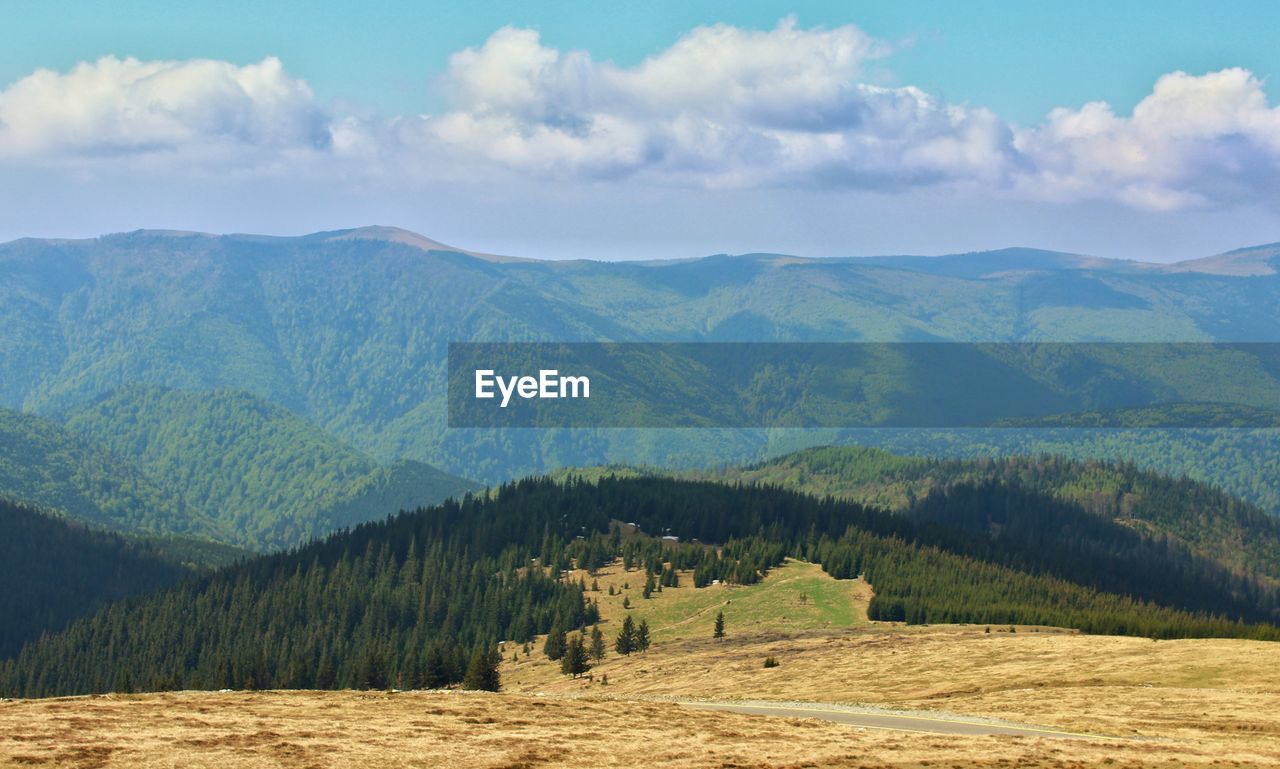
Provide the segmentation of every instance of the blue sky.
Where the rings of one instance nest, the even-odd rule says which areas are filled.
[[[0,62],[0,171],[13,182],[0,189],[0,237],[89,234],[138,226],[289,232],[378,222],[406,226],[461,245],[545,256],[624,258],[754,250],[812,253],[938,252],[1022,244],[1165,261],[1280,237],[1274,194],[1280,159],[1280,99],[1273,77],[1280,69],[1280,5],[1273,3],[758,2],[536,3],[312,3],[11,2]],[[700,56],[733,63],[702,91],[684,87],[678,68],[704,69]],[[778,65],[756,66],[755,47],[768,46]],[[206,59],[223,68],[185,66]],[[138,89],[161,78],[159,90]]]
[[[1161,2],[1015,2],[983,0],[960,2],[692,2],[685,0],[610,3],[592,2],[251,2],[34,2],[9,0],[5,46],[0,47],[0,81],[10,82],[41,66],[65,69],[80,61],[110,54],[172,59],[207,57],[246,63],[274,54],[307,80],[322,97],[366,101],[401,112],[433,107],[430,76],[443,70],[450,52],[480,43],[502,25],[537,27],[548,45],[590,50],[596,57],[632,65],[696,26],[721,22],[766,29],[788,14],[805,26],[853,24],[880,38],[914,42],[893,58],[890,68],[898,80],[947,95],[951,100],[984,105],[1020,123],[1038,120],[1053,107],[1101,99],[1127,109],[1145,95],[1158,75],[1177,69],[1200,72],[1241,65],[1266,78],[1280,73],[1280,4],[1258,0],[1225,3],[1173,1]]]

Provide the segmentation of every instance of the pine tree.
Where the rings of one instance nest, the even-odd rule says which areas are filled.
[[[500,675],[498,667],[500,662],[500,657],[496,650],[487,650],[483,647],[475,649],[467,668],[462,685],[464,689],[491,691],[496,692],[500,690]]]
[[[624,597],[623,604],[622,604],[624,609],[629,609],[631,605],[630,602],[629,597]]]
[[[361,661],[357,688],[373,690],[387,688],[388,683],[385,664],[381,653],[376,650],[370,649],[364,655]]]
[[[625,656],[630,654],[635,651],[636,637],[636,632],[634,620],[629,613],[625,618],[621,629],[615,643],[615,648],[618,653]]]
[[[656,584],[652,573],[650,573],[646,576],[646,580],[643,588],[642,595],[644,599],[649,599],[654,591]]]
[[[645,652],[650,647],[650,632],[647,620],[641,620],[637,629],[635,647],[638,652]]]
[[[591,666],[589,660],[582,633],[576,633],[568,642],[565,654],[561,660],[561,672],[576,678],[589,670]]]
[[[548,659],[555,661],[561,659],[564,655],[566,651],[566,631],[557,624],[553,627],[548,635],[544,644],[543,650]]]
[[[715,619],[713,638],[717,639],[721,639],[725,637],[725,621],[723,611],[719,611]]]
[[[597,625],[593,627],[591,638],[590,656],[596,662],[600,662],[605,657],[605,644],[603,634]]]

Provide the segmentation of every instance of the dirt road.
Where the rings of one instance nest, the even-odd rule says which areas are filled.
[[[683,706],[755,715],[796,718],[814,718],[861,728],[890,730],[919,733],[974,736],[999,735],[1072,739],[1110,739],[1099,736],[1068,732],[1045,727],[1011,724],[957,716],[935,717],[892,713],[878,710],[837,707],[819,704],[800,704],[753,702],[735,703],[684,701]]]

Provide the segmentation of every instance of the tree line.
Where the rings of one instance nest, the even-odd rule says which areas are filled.
[[[457,684],[496,685],[496,646],[503,641],[526,643],[542,633],[564,640],[561,659],[575,637],[589,658],[596,642],[588,635],[600,616],[584,582],[565,578],[570,565],[591,569],[620,556],[658,583],[682,569],[729,581],[754,582],[789,555],[817,562],[837,579],[864,575],[876,589],[872,618],[920,622],[989,622],[1060,625],[1089,631],[1170,637],[1216,635],[1276,639],[1278,630],[1267,621],[1275,593],[1193,555],[1162,546],[1104,519],[1100,526],[1008,484],[960,484],[940,491],[913,516],[896,515],[846,501],[816,498],[778,488],[648,478],[603,478],[596,483],[527,479],[475,496],[370,523],[286,553],[261,557],[147,596],[112,604],[60,633],[37,641],[0,666],[0,694],[30,696],[99,692],[122,688],[414,688]],[[643,532],[676,531],[681,542],[622,536],[620,522],[635,522]],[[614,651],[638,650],[639,626],[634,637],[614,639]],[[1084,554],[1088,568],[1071,565]]]

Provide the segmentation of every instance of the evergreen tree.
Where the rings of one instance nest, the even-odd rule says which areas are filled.
[[[605,657],[605,644],[603,634],[597,625],[593,627],[591,638],[590,655],[593,660],[598,663]]]
[[[641,620],[636,631],[635,647],[637,652],[646,652],[650,645],[650,632],[647,620]]]
[[[645,583],[643,588],[642,595],[644,599],[649,599],[651,596],[656,586],[655,580],[653,574],[647,574]]]
[[[375,649],[368,649],[362,656],[358,675],[357,688],[372,690],[383,689],[387,688],[388,682],[383,656]]]
[[[725,637],[725,620],[723,611],[719,611],[715,619],[713,638],[717,639],[721,639]]]
[[[548,659],[554,661],[562,659],[566,651],[566,641],[567,634],[565,630],[557,624],[548,635],[544,644],[543,650]]]
[[[615,643],[615,648],[618,653],[625,656],[630,654],[636,650],[636,630],[634,620],[629,613],[625,618],[621,629]]]
[[[500,679],[499,666],[501,658],[496,649],[486,649],[480,646],[473,654],[467,668],[462,685],[464,689],[491,691],[496,692],[500,690]]]
[[[576,678],[585,673],[591,668],[586,647],[582,633],[576,633],[568,642],[565,653],[561,661],[561,672]]]

